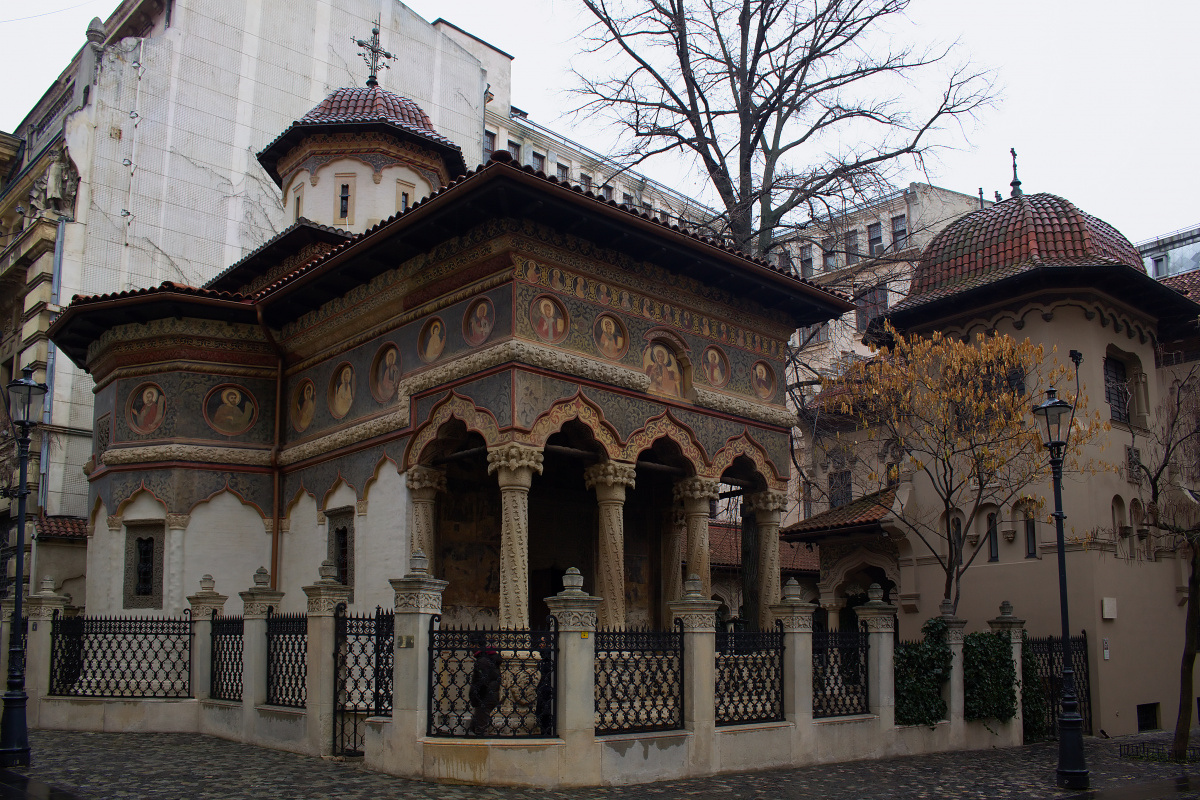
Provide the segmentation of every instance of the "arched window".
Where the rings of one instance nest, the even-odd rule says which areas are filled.
[[[1038,546],[1037,535],[1036,522],[1032,508],[1027,506],[1023,512],[1023,519],[1025,535],[1025,552],[1026,558],[1037,558],[1038,554],[1037,547]]]
[[[989,562],[994,562],[998,561],[998,514],[993,512],[987,515],[987,538],[988,542]]]

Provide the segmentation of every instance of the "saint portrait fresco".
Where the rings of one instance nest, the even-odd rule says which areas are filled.
[[[400,381],[401,375],[400,353],[398,347],[391,343],[386,343],[380,347],[375,356],[372,365],[371,391],[375,399],[381,403],[387,402],[395,398]]]
[[[315,413],[315,385],[311,379],[303,379],[294,391],[289,410],[290,421],[294,430],[299,433],[303,433],[312,423]]]
[[[752,370],[751,381],[753,390],[758,397],[765,400],[769,400],[774,396],[776,388],[774,372],[765,362],[759,361],[754,363]]]
[[[610,305],[612,300],[612,294],[610,289],[605,283],[600,283],[597,288],[596,295],[597,302],[606,306]]]
[[[567,331],[567,323],[566,314],[559,302],[545,294],[534,299],[531,303],[529,315],[536,336],[547,343],[556,343],[565,338]]]
[[[434,317],[426,322],[418,338],[418,353],[422,360],[429,363],[438,359],[444,350],[446,342],[446,329],[443,320],[439,317]]]
[[[134,433],[145,435],[153,432],[161,426],[165,418],[166,399],[162,390],[157,384],[147,383],[141,385],[131,393],[127,409],[127,421],[130,428]]]
[[[673,351],[664,344],[655,341],[646,350],[643,355],[643,367],[651,382],[649,392],[667,397],[682,398],[682,371]]]
[[[251,393],[241,386],[227,384],[215,388],[209,392],[205,399],[204,408],[205,418],[212,429],[226,436],[236,436],[248,430],[254,422],[258,412],[257,405]]]
[[[728,383],[729,375],[728,361],[725,355],[719,348],[710,346],[704,350],[701,361],[706,380],[711,386],[719,388],[724,386]]]
[[[611,315],[602,314],[596,320],[593,326],[593,336],[598,352],[607,359],[614,360],[620,359],[626,352],[628,348],[628,337],[621,322]]]
[[[484,298],[477,301],[469,307],[464,319],[463,331],[464,339],[472,346],[477,346],[482,344],[489,338],[494,326],[495,314],[494,308],[490,300]]]
[[[328,404],[331,415],[336,419],[341,419],[349,413],[354,397],[354,369],[348,362],[343,362],[334,371],[333,377],[328,392]]]

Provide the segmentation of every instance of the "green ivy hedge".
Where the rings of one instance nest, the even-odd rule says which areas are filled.
[[[1010,640],[1007,635],[988,632],[978,632],[965,635],[963,647],[964,689],[964,715],[967,720],[995,720],[1006,723],[1016,715],[1016,673]]]
[[[931,728],[946,717],[947,705],[941,694],[941,687],[949,680],[952,662],[952,656],[947,640],[947,626],[941,618],[932,618],[922,627],[923,641],[910,643],[897,643],[894,658],[895,717],[898,725],[927,725]]]

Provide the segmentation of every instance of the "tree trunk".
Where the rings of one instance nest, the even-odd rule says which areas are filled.
[[[1191,545],[1190,565],[1188,585],[1185,643],[1181,662],[1179,704],[1177,722],[1172,750],[1172,755],[1177,759],[1183,760],[1186,756],[1192,719],[1192,709],[1194,700],[1193,683],[1194,665],[1200,637],[1200,540]]]

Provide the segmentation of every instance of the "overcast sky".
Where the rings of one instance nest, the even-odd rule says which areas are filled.
[[[995,69],[1002,99],[974,124],[945,138],[955,145],[927,164],[928,176],[913,172],[907,177],[973,194],[982,186],[988,198],[998,189],[1007,196],[1011,173],[1009,147],[1018,149],[1023,190],[1063,195],[1080,208],[1113,224],[1135,243],[1200,223],[1200,205],[1191,193],[1200,185],[1200,164],[1195,145],[1200,127],[1195,36],[1200,29],[1200,2],[1190,0],[1030,0],[912,0],[910,33],[924,41],[957,42],[975,64]],[[575,0],[411,0],[408,5],[428,20],[443,17],[513,55],[513,102],[536,120],[604,152],[613,142],[611,131],[561,116],[574,100],[564,92],[574,84],[569,68],[579,48],[573,39],[586,22]],[[0,73],[7,77],[0,101],[0,130],[11,131],[50,85],[84,41],[84,31],[92,16],[108,17],[117,0],[0,0]],[[687,167],[663,163],[646,170],[665,183],[686,184]]]

